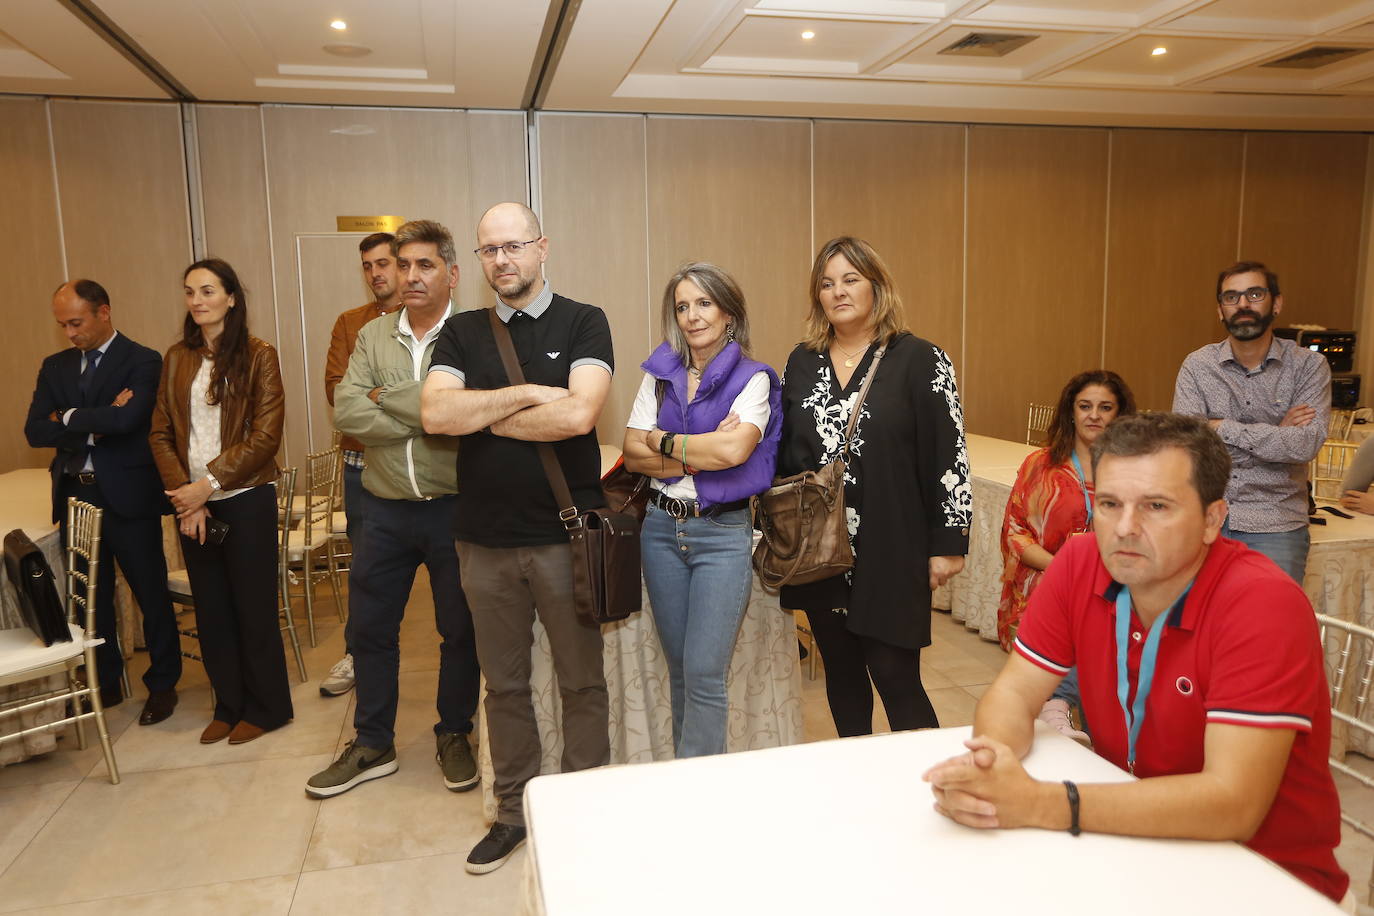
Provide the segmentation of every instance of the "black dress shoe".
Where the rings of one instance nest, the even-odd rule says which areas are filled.
[[[152,725],[167,719],[172,713],[177,704],[178,698],[175,689],[151,691],[137,722],[141,726]]]

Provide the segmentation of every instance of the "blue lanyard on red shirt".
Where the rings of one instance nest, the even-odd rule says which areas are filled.
[[[1078,476],[1087,514],[1087,520],[1085,524],[1085,529],[1091,526],[1093,515],[1093,507],[1091,498],[1088,492],[1088,487],[1085,474],[1080,460],[1076,452],[1072,450],[1071,455],[1073,465]]]
[[[1130,620],[1132,607],[1129,588],[1123,586],[1116,596],[1116,637],[1117,649],[1118,697],[1126,722],[1128,738],[1127,759],[1128,770],[1134,775],[1137,742],[1144,722],[1146,705],[1154,676],[1159,645],[1166,621],[1184,603],[1192,585],[1191,581],[1175,602],[1153,622],[1143,648],[1134,705],[1128,705],[1129,691],[1128,665]]]

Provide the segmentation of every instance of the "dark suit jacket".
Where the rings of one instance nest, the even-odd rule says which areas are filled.
[[[115,335],[95,371],[88,407],[82,404],[80,392],[81,351],[73,347],[50,356],[42,362],[25,425],[25,435],[32,448],[56,447],[57,453],[49,469],[53,479],[53,521],[59,521],[64,513],[59,497],[60,479],[70,454],[84,453],[88,434],[98,434],[92,453],[93,466],[101,491],[111,510],[127,517],[157,516],[171,511],[147,441],[161,372],[161,354],[136,343],[122,334]],[[117,394],[127,387],[134,395],[123,407],[112,406]],[[61,422],[61,413],[70,408],[77,408],[66,425]],[[55,410],[59,420],[48,419]]]

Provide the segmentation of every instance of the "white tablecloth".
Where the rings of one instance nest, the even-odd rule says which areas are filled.
[[[778,598],[763,592],[756,577],[728,675],[729,707],[727,750],[737,751],[797,744],[803,740],[801,679],[794,614],[779,609]],[[657,637],[646,593],[642,611],[621,622],[603,627],[605,671],[610,698],[611,763],[642,763],[672,759],[673,753],[668,669]],[[561,707],[547,636],[542,626],[536,622],[533,655],[532,691],[542,748],[541,773],[558,773],[561,754]],[[493,774],[483,715],[479,752],[485,812],[489,821],[496,817],[496,801],[492,792]]]
[[[1063,914],[1067,912],[1108,912],[1119,915],[1172,913],[1318,914],[1338,912],[1329,901],[1275,865],[1234,843],[1145,839],[1035,830],[980,831],[959,826],[933,811],[930,788],[918,778],[927,767],[959,752],[971,729],[962,727],[812,743],[795,747],[536,778],[526,789],[529,835],[523,911],[554,916],[733,913],[781,914],[970,913]],[[1109,782],[1131,779],[1111,764],[1041,725],[1026,767],[1035,778]]]
[[[54,573],[60,590],[64,585],[65,563],[57,525],[51,522],[51,482],[47,469],[22,469],[0,474],[0,538],[15,528],[22,528],[43,553]],[[56,746],[56,734],[48,732],[0,744],[0,766],[17,762],[31,756],[52,751]],[[0,562],[0,629],[25,627],[4,566]],[[26,713],[0,721],[0,734],[12,734],[20,729],[53,722],[61,718],[61,707],[55,704],[31,713]],[[41,681],[0,688],[0,705],[61,687],[61,677],[54,677]]]
[[[970,434],[967,438],[973,491],[973,522],[970,529],[970,543],[964,571],[933,595],[934,606],[949,609],[955,618],[987,640],[996,641],[997,610],[1002,590],[1002,559],[1000,541],[1002,521],[1010,491],[1020,464],[1037,447],[1015,442]]]

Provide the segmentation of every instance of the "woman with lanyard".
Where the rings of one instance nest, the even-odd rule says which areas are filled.
[[[1029,599],[1043,573],[1068,538],[1091,530],[1093,485],[1090,446],[1115,417],[1135,413],[1134,396],[1119,375],[1107,370],[1093,370],[1077,374],[1063,387],[1047,432],[1046,445],[1027,456],[1019,469],[1006,508],[1002,530],[1003,576],[1004,585],[998,613],[998,636],[1003,649],[1009,652]],[[1069,715],[1070,706],[1077,703],[1077,672],[1069,672],[1042,711],[1041,718],[1061,732],[1087,744],[1088,735],[1073,728]]]

